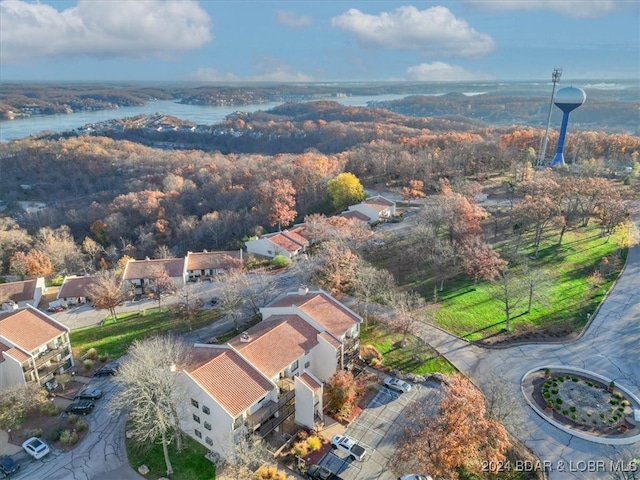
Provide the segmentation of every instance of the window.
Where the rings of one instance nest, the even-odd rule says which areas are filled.
[[[195,436],[199,438],[202,438],[202,435],[200,431],[196,429],[194,431]]]
[[[310,361],[307,361],[304,366],[305,370],[306,369],[310,367]]]
[[[193,415],[193,420],[198,423],[200,423],[200,417],[194,414]]]
[[[209,437],[208,436],[205,438],[205,442],[209,445],[213,445],[213,440]]]
[[[199,406],[199,405],[198,401],[192,398],[191,401],[192,406],[194,406],[196,408],[200,407]]]
[[[202,407],[202,411],[206,414],[210,414],[210,410],[207,406],[203,405]]]
[[[204,428],[208,430],[212,430],[210,429],[212,428],[210,423],[206,422],[204,422]]]
[[[294,371],[298,369],[299,365],[299,361],[297,359],[296,361],[292,363],[291,367],[291,371]]]

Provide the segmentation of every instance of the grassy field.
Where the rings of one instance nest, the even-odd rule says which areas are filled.
[[[453,373],[457,370],[445,359],[438,356],[436,352],[418,338],[411,335],[407,336],[404,347],[399,346],[403,334],[392,331],[385,323],[378,322],[369,324],[369,326],[361,329],[361,345],[372,345],[384,356],[383,365],[407,373],[413,373],[419,375],[437,372],[444,373]]]
[[[215,465],[204,457],[208,450],[202,445],[188,437],[184,437],[184,447],[181,452],[177,452],[173,443],[169,445],[169,455],[174,471],[171,480],[210,480],[215,479]],[[150,450],[142,450],[130,439],[125,439],[129,464],[136,470],[141,465],[147,465],[150,470],[147,478],[157,478],[166,477],[166,465],[161,443],[154,444]]]
[[[513,333],[519,333],[543,330],[568,332],[581,330],[615,280],[626,257],[626,251],[619,251],[615,236],[608,240],[599,236],[599,230],[595,225],[566,233],[562,246],[557,246],[557,235],[550,236],[541,247],[538,259],[531,259],[531,268],[538,271],[542,282],[537,288],[538,300],[534,301],[532,312],[526,313],[528,301],[524,298],[512,313],[511,324]],[[437,325],[468,340],[476,340],[491,336],[502,331],[505,326],[504,304],[490,295],[487,282],[479,282],[477,290],[473,290],[471,280],[461,274],[445,285],[445,290],[440,293],[440,306],[435,319]],[[603,282],[595,287],[588,277],[598,270],[604,257],[610,258],[611,272],[603,278]],[[426,298],[430,299],[433,293],[433,283],[427,280],[413,283],[411,287],[420,290]],[[521,253],[532,254],[525,249]]]
[[[169,332],[184,332],[190,330],[184,322],[177,319],[174,313],[166,309],[161,312],[154,309],[142,313],[134,312],[121,315],[116,322],[108,318],[103,325],[93,326],[71,331],[70,338],[74,355],[77,359],[90,348],[95,348],[99,354],[108,354],[111,359],[116,359],[125,354],[132,341]],[[191,329],[195,330],[211,323],[220,318],[219,310],[201,310],[191,323]]]

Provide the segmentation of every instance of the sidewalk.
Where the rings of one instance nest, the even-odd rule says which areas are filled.
[[[0,430],[0,456],[6,455],[10,456],[23,451],[20,445],[15,445],[9,442],[8,433],[4,430]]]

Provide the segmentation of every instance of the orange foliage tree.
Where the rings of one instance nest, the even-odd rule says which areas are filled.
[[[328,380],[326,390],[328,398],[327,409],[332,413],[337,414],[342,417],[347,417],[352,411],[356,401],[358,393],[358,389],[352,373],[347,371],[341,370],[337,372]]]
[[[464,468],[467,473],[479,475],[483,473],[483,465],[497,466],[504,462],[506,452],[510,445],[506,430],[500,422],[487,416],[484,395],[467,379],[459,375],[452,377],[445,389],[445,394],[436,412],[430,403],[415,403],[410,406],[408,417],[409,424],[405,428],[396,456],[392,462],[392,470],[399,472],[408,465],[415,469],[428,472],[439,479],[458,479],[458,469]]]

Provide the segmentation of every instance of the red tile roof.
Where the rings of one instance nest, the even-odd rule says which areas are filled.
[[[267,377],[271,379],[318,344],[317,336],[320,332],[298,315],[273,315],[246,331],[249,336],[249,341],[242,341],[243,335],[237,336],[229,342],[238,352]]]
[[[65,277],[63,283],[57,296],[57,298],[86,297],[88,288],[94,280],[89,274],[84,276],[75,276]]]
[[[225,257],[241,259],[242,257],[240,250],[236,250],[232,251],[199,252],[189,252],[187,255],[187,263],[186,270],[196,270],[217,269],[225,266]]]
[[[30,355],[29,355],[19,348],[14,347],[9,349],[6,352],[7,355],[10,356],[20,363],[22,363],[31,358]]]
[[[320,334],[320,336],[324,339],[331,345],[335,348],[337,349],[341,344],[341,342],[328,332],[326,331]]]
[[[29,307],[7,314],[0,314],[0,339],[4,338],[14,345],[27,352],[31,352],[36,348],[56,338],[69,329],[58,323],[47,315],[32,307]]]
[[[321,325],[330,333],[336,337],[341,337],[356,324],[361,322],[360,317],[346,307],[335,300],[324,292],[310,292],[304,295],[298,293],[286,295],[268,306],[281,307],[296,305],[300,310],[308,315]]]
[[[262,375],[235,351],[228,347],[222,346],[194,346],[192,350],[193,363],[184,370],[213,398],[234,418],[239,415],[262,398],[275,387]]]
[[[309,373],[305,372],[303,374],[299,376],[299,379],[312,390],[314,391],[318,390],[322,388],[322,384],[312,377]]]
[[[0,284],[0,297],[6,296],[10,300],[17,302],[30,300],[34,298],[37,280],[35,279],[16,282],[12,282]]]
[[[164,268],[170,277],[182,277],[184,272],[185,257],[177,259],[161,259],[139,260],[129,260],[126,265],[123,277],[126,280],[153,278],[158,269]]]
[[[299,244],[281,233],[268,237],[268,241],[269,240],[283,249],[288,252],[293,253],[301,249],[302,245]]]
[[[283,231],[282,233],[289,238],[299,244],[305,246],[309,244],[308,239],[304,237],[301,233],[304,229],[300,227],[295,228],[297,229],[287,230]]]

